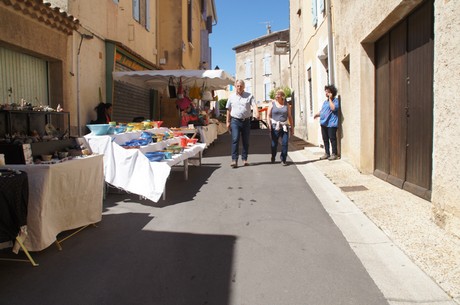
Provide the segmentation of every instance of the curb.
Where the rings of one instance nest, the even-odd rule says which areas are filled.
[[[308,161],[303,150],[289,152],[289,156],[294,162],[299,170],[334,222],[340,230],[369,274],[390,304],[418,303],[444,305],[458,305],[455,301],[430,277],[423,271],[379,228],[334,184],[312,163]]]

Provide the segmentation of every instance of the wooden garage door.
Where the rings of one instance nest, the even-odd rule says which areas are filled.
[[[384,36],[376,44],[376,120],[375,175],[397,186],[405,189],[421,197],[429,200],[431,195],[432,154],[433,126],[433,1],[428,1],[421,6]]]

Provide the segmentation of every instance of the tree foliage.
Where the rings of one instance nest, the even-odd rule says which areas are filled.
[[[274,88],[269,92],[269,96],[272,101],[275,97],[276,91],[280,90],[280,89],[284,91],[285,95],[286,98],[291,97],[292,93],[291,88],[287,86],[282,86],[280,87]]]
[[[228,100],[229,99],[221,99],[218,101],[219,109],[221,110],[225,110],[226,108],[226,104]]]

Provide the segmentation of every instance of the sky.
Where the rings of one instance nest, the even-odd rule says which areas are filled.
[[[235,51],[231,48],[260,37],[266,35],[267,31],[267,22],[270,23],[272,32],[289,29],[289,0],[215,0],[216,11],[217,15],[217,24],[213,26],[209,41],[212,52],[212,70],[217,66],[221,69],[235,77]]]

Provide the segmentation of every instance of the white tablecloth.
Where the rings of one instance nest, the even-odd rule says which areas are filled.
[[[216,119],[213,118],[209,120],[210,124],[216,124],[217,134],[217,135],[221,135],[227,132],[228,130],[228,129],[225,122],[222,122]]]
[[[206,148],[207,147],[214,142],[217,138],[217,125],[215,124],[210,124],[206,126],[200,126],[196,127],[200,133],[200,137],[201,137],[200,141],[206,144]]]
[[[171,170],[171,167],[183,161],[196,155],[204,150],[206,144],[197,144],[186,149],[183,153],[173,155],[172,159],[159,162],[150,162],[144,154],[145,152],[158,151],[163,149],[167,146],[180,141],[176,138],[143,146],[138,149],[126,149],[120,146],[129,140],[138,138],[141,132],[134,132],[116,135],[96,136],[90,134],[85,137],[92,151],[104,155],[104,167],[105,181],[110,184],[131,193],[137,194],[155,202],[159,200],[164,191],[166,182]]]
[[[74,229],[101,221],[102,217],[103,191],[104,187],[103,172],[103,157],[96,155],[79,159],[75,159],[56,164],[26,165],[7,164],[5,168],[12,168],[27,172],[29,187],[29,197],[27,223],[28,236],[24,244],[29,251],[39,251],[46,248],[56,241],[56,236],[63,231]]]

